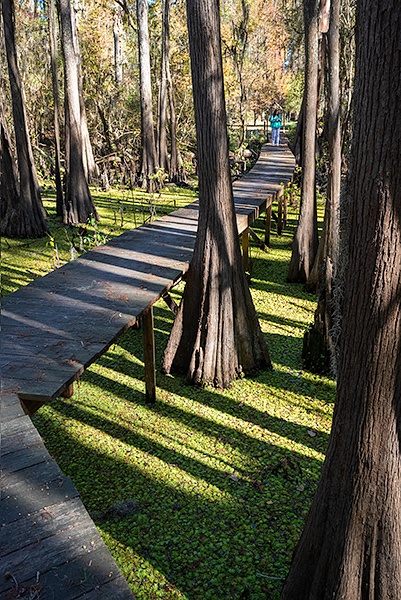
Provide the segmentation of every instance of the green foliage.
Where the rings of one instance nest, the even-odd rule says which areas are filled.
[[[187,386],[184,378],[157,374],[157,404],[145,404],[142,337],[141,332],[131,330],[82,375],[71,399],[61,399],[40,409],[34,420],[50,452],[77,487],[88,510],[95,515],[122,501],[134,499],[141,509],[133,514],[97,522],[100,532],[138,599],[238,600],[246,594],[253,600],[277,599],[317,484],[329,434],[335,388],[334,381],[303,370],[301,362],[302,337],[313,317],[316,302],[297,285],[285,283],[296,213],[289,207],[289,227],[278,240],[273,234],[271,250],[267,255],[250,241],[251,263],[251,292],[274,364],[274,371],[260,372],[252,379],[238,379],[227,391]],[[163,302],[154,306],[156,359],[159,365],[174,318]],[[122,202],[129,212],[127,201],[120,193],[96,198],[103,230],[117,234],[112,207]],[[23,254],[16,253],[15,267],[23,271],[28,263],[33,270],[35,258],[21,266],[17,261]],[[262,238],[265,224],[260,220],[252,226]],[[177,303],[183,290],[182,284],[172,292]]]
[[[23,240],[1,237],[1,295],[4,296],[38,277],[67,262],[81,253],[104,243],[109,239],[150,220],[154,197],[142,190],[119,191],[113,190],[106,192],[92,189],[92,196],[101,216],[100,225],[92,216],[84,227],[64,226],[56,214],[55,191],[48,191],[43,194],[43,203],[48,216],[49,236],[44,238]],[[182,189],[171,186],[160,191],[157,197],[157,216],[161,216],[170,212],[195,200],[195,192],[190,188]]]

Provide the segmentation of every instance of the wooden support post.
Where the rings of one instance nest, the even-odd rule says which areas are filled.
[[[270,230],[271,226],[272,210],[272,205],[270,201],[270,204],[266,206],[266,210],[265,229],[265,245],[270,248]]]
[[[242,246],[243,260],[245,271],[249,271],[249,232],[247,227],[242,233]]]
[[[282,233],[282,223],[283,203],[283,196],[282,196],[279,191],[277,194],[278,206],[277,210],[278,214],[277,224],[276,229],[277,236],[280,237]]]
[[[178,306],[174,300],[167,291],[162,296],[163,299],[175,316],[176,314],[177,316],[179,307]]]
[[[156,382],[155,359],[154,327],[153,324],[153,308],[151,305],[142,315],[143,335],[144,357],[145,376],[146,398],[146,402],[150,403],[154,403],[156,399]]]
[[[70,398],[73,396],[74,392],[74,385],[72,382],[70,385],[66,387],[66,389],[62,392],[61,397],[66,398]]]
[[[287,224],[288,204],[288,195],[286,194],[284,194],[284,200],[283,219],[283,224],[286,228]]]
[[[249,234],[254,240],[261,249],[267,252],[270,250],[268,248],[265,244],[258,236],[253,230],[251,227],[248,227],[248,230]]]

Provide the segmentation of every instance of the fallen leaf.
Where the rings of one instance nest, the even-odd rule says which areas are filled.
[[[316,432],[312,430],[308,430],[308,432],[307,432],[310,437],[314,437],[316,436]]]

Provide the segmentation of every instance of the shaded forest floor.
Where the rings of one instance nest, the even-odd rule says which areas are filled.
[[[268,255],[251,243],[251,290],[274,365],[274,370],[236,381],[229,390],[191,387],[180,377],[157,374],[157,403],[153,406],[146,405],[144,396],[142,332],[130,331],[83,374],[72,398],[60,400],[42,408],[33,419],[48,448],[66,475],[71,476],[84,502],[138,600],[169,599],[204,600],[277,599],[318,480],[330,429],[335,389],[334,381],[303,370],[301,361],[302,335],[313,319],[315,299],[303,291],[301,285],[285,283],[297,213],[290,208],[288,225],[280,239],[272,235],[272,247]],[[4,241],[7,275],[5,292],[44,272],[55,260],[55,248],[47,239],[22,248],[23,265],[16,260],[18,242]],[[111,235],[128,226],[128,210],[118,213],[119,194],[112,201],[96,201],[103,218],[97,232],[90,228],[85,245],[101,230]],[[154,308],[156,352],[159,365],[172,323],[172,315],[162,301]],[[66,260],[71,251],[68,239],[57,251]],[[188,189],[176,203],[193,201],[194,193]],[[253,228],[263,237],[263,221],[256,221]],[[179,287],[172,293],[178,303],[183,287]],[[323,207],[320,202],[319,215],[322,220]],[[126,215],[121,228],[120,216]],[[61,230],[59,240],[67,235]]]

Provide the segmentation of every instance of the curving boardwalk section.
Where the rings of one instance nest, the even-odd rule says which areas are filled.
[[[194,203],[142,227],[129,231],[2,299],[0,368],[2,377],[1,384],[1,551],[0,598],[23,597],[23,589],[34,597],[35,590],[40,591],[40,598],[129,600],[134,597],[83,505],[71,480],[63,475],[57,464],[48,453],[29,416],[43,404],[63,395],[70,397],[73,383],[87,367],[106,351],[117,338],[141,319],[143,325],[146,391],[148,401],[154,401],[156,393],[152,305],[162,297],[175,310],[168,292],[187,271],[193,250],[197,225],[197,204]],[[265,210],[267,217],[266,243],[268,239],[272,202],[292,176],[295,165],[294,158],[286,146],[266,147],[252,171],[234,184],[238,231],[242,235],[245,261],[249,226]]]

